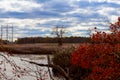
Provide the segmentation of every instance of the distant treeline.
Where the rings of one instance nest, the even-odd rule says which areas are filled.
[[[20,44],[34,43],[57,43],[58,42],[58,38],[57,37],[51,38],[53,37],[27,37],[23,38],[18,38],[15,42],[15,43]],[[63,37],[62,42],[65,43],[79,43],[90,42],[90,38],[86,37]]]

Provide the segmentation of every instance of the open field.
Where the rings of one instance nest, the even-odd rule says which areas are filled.
[[[32,44],[14,44],[4,45],[2,46],[9,47],[39,47],[48,48],[55,47],[59,47],[57,43],[36,43]],[[74,46],[72,45],[77,46],[80,44],[78,43],[64,43],[62,47],[65,47]]]
[[[18,54],[16,53],[19,53],[23,54],[21,53],[28,54],[51,54],[57,49],[67,48],[73,46],[77,47],[78,46],[79,46],[78,42],[77,44],[71,43],[66,43],[62,45],[64,46],[58,46],[57,43],[36,43],[34,44],[15,44],[3,45],[4,48],[11,50],[11,52]]]

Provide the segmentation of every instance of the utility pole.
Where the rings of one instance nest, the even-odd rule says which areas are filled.
[[[13,24],[11,28],[12,28],[12,44],[13,42]]]
[[[3,35],[2,30],[3,32],[2,28],[3,29],[1,24],[1,41],[2,39],[2,33]]]
[[[6,39],[8,42],[8,24],[6,27]]]
[[[1,44],[0,42],[1,46],[3,42],[2,41],[2,33],[3,35],[2,30],[2,24],[1,26]]]
[[[5,40],[4,39],[7,41],[11,41],[12,44],[13,42],[13,26],[14,25],[10,26],[8,24],[5,26],[1,25],[1,29],[0,32],[1,30],[0,35],[1,33],[0,37],[1,35],[1,40]]]

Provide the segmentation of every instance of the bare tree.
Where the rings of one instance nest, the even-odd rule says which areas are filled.
[[[56,36],[58,40],[58,45],[61,46],[62,46],[63,42],[63,35],[65,34],[65,30],[62,24],[61,26],[57,26],[54,28],[53,29],[52,34],[56,35]]]

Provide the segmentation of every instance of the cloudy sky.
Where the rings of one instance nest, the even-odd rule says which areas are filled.
[[[40,36],[51,36],[51,32],[54,26],[55,27],[57,25],[64,25],[64,26],[67,30],[66,36],[88,36],[88,30],[94,28],[94,27],[98,27],[98,29],[105,30],[107,31],[109,23],[110,22],[114,22],[116,21],[118,16],[120,16],[120,0],[0,0],[0,26],[1,24],[4,28],[7,25],[11,26],[12,24],[14,27],[14,36],[15,38],[19,37]]]

